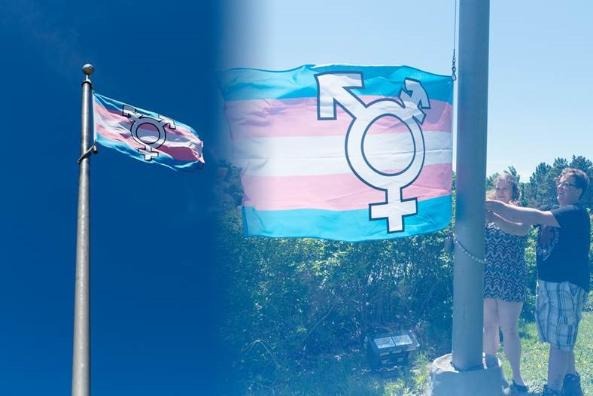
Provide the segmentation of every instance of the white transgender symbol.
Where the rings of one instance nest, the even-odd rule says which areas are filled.
[[[390,99],[380,99],[366,105],[349,89],[364,87],[362,73],[323,73],[316,76],[318,87],[318,120],[336,120],[336,105],[339,105],[354,118],[349,127],[346,138],[346,157],[350,167],[359,179],[373,188],[386,192],[385,202],[369,203],[370,219],[387,219],[388,233],[404,231],[404,217],[417,214],[417,198],[403,199],[402,194],[403,189],[413,183],[422,170],[425,157],[425,147],[423,133],[420,125],[424,121],[425,113],[421,110],[431,108],[426,92],[419,81],[405,78],[404,84],[405,88],[400,92],[399,101]],[[364,138],[372,123],[384,116],[394,116],[406,125],[412,137],[414,150],[413,158],[406,168],[395,173],[387,173],[377,170],[368,162],[364,150]]]
[[[122,114],[132,120],[130,131],[133,139],[145,147],[137,149],[141,154],[144,154],[144,159],[149,162],[160,154],[156,151],[153,151],[165,143],[166,139],[166,134],[165,125],[168,124],[170,129],[175,129],[175,122],[167,117],[157,116],[158,118],[139,113],[134,107],[127,105],[123,105]],[[154,139],[154,136],[140,128],[142,126],[147,124],[152,125],[156,130],[158,134],[158,138]]]

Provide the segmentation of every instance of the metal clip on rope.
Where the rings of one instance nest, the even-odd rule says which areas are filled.
[[[78,164],[80,164],[82,160],[86,158],[92,154],[94,154],[98,153],[98,150],[95,144],[93,144],[86,152],[81,155],[81,156],[77,161]]]

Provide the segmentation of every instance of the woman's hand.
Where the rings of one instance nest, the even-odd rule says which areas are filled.
[[[486,200],[485,203],[485,209],[488,211],[496,213],[500,212],[500,211],[505,205],[503,202],[495,200]]]
[[[495,217],[492,211],[491,210],[487,210],[485,211],[486,215],[486,223],[494,223],[495,219]]]

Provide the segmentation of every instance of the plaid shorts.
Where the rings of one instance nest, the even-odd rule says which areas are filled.
[[[537,285],[536,312],[536,320],[540,339],[563,351],[572,351],[576,342],[578,327],[587,295],[586,291],[580,287],[568,282],[550,282],[538,280]]]

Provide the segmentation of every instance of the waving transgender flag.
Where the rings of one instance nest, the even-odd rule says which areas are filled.
[[[187,125],[151,111],[129,105],[93,92],[93,108],[94,128],[96,140],[101,145],[115,149],[138,160],[163,165],[176,170],[200,167],[204,164],[203,149],[203,144],[194,129]]]
[[[351,241],[394,238],[436,231],[448,225],[451,217],[451,143],[453,82],[451,77],[432,74],[408,67],[331,65],[325,66],[309,65],[286,71],[270,71],[250,69],[231,69],[224,74],[223,93],[226,114],[234,150],[233,162],[242,168],[242,183],[244,192],[243,211],[246,234],[283,237],[314,237]]]

